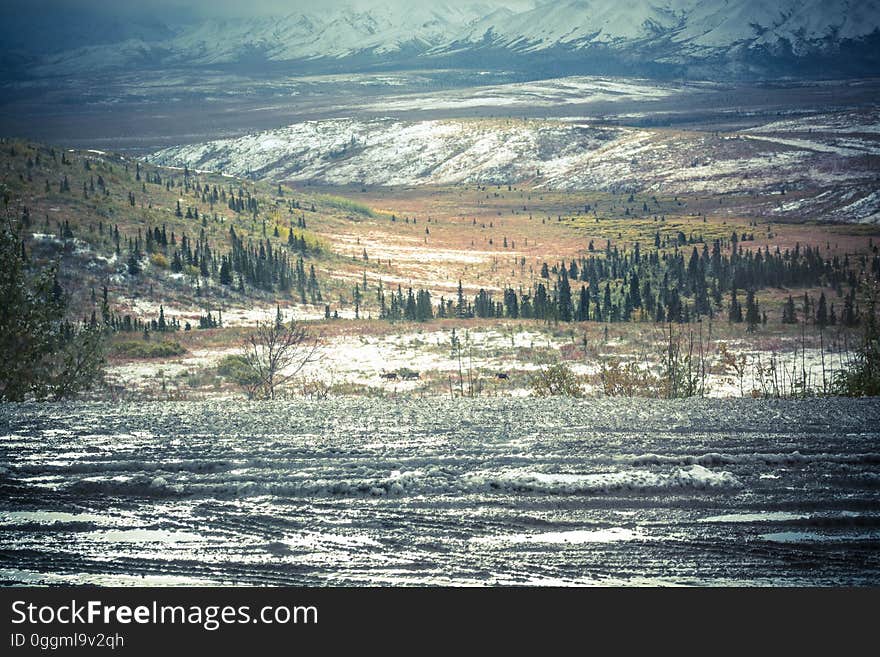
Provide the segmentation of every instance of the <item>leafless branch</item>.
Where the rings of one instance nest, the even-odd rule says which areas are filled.
[[[295,377],[308,365],[318,361],[318,339],[304,327],[294,321],[288,323],[280,322],[259,323],[254,331],[246,337],[242,345],[242,359],[253,375],[253,384],[248,388],[252,396],[265,399],[274,399],[279,388]]]

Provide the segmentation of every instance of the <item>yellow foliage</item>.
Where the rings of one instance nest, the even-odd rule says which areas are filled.
[[[633,362],[623,364],[616,359],[610,359],[601,363],[601,370],[597,377],[605,395],[612,397],[620,396],[625,397],[659,397],[661,387],[659,378],[646,369]]]
[[[166,256],[160,253],[155,253],[150,256],[150,262],[155,266],[161,268],[167,268],[169,264]]]

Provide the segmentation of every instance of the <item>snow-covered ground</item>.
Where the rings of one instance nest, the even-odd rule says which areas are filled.
[[[242,402],[0,405],[0,485],[7,493],[0,498],[0,579],[6,584],[196,585],[487,585],[510,584],[603,585],[873,585],[880,576],[880,501],[878,485],[880,407],[871,400],[822,399],[805,401],[717,400],[432,400],[343,399],[252,404]]]
[[[557,350],[564,342],[539,332],[527,330],[507,331],[485,329],[481,330],[457,330],[456,335],[461,345],[461,359],[452,347],[452,331],[411,332],[381,336],[370,335],[342,336],[322,340],[314,362],[304,367],[299,378],[329,384],[354,384],[391,392],[417,391],[430,378],[445,380],[453,376],[458,390],[460,368],[466,378],[469,370],[482,379],[486,389],[495,392],[493,378],[496,373],[534,370],[541,365],[517,357],[518,349],[542,349]],[[183,375],[213,369],[224,356],[241,352],[238,346],[228,348],[195,350],[181,356],[159,362],[141,361],[109,364],[108,375],[109,379],[132,389],[154,387],[163,380],[170,384]],[[385,380],[381,373],[409,370],[420,373],[420,378],[411,380]],[[575,370],[582,374],[595,372],[595,366],[575,364]],[[504,394],[522,395],[527,391],[522,388],[505,389]],[[274,318],[274,309],[269,316],[260,320]]]
[[[473,385],[478,395],[523,397],[532,395],[530,377],[549,360],[558,356],[561,348],[578,346],[576,337],[563,337],[524,327],[500,327],[471,329],[416,331],[382,334],[349,334],[320,338],[314,360],[301,370],[289,391],[294,397],[302,392],[297,384],[318,382],[347,389],[351,386],[383,395],[410,394],[461,394]],[[776,349],[756,349],[747,342],[717,342],[707,356],[703,394],[713,398],[786,396],[803,392],[802,381],[807,381],[807,391],[818,392],[830,389],[835,373],[845,367],[851,355],[839,351],[839,346],[821,351],[810,347],[801,351],[796,341]],[[164,384],[166,391],[185,385],[186,376],[213,372],[223,358],[240,352],[239,345],[197,349],[169,359],[113,362],[108,367],[108,380],[131,391],[153,393]],[[600,397],[604,395],[599,377],[604,360],[613,359],[624,365],[633,362],[659,376],[663,367],[654,355],[633,352],[626,341],[618,339],[592,346],[588,357],[565,361],[578,378],[585,396]],[[273,320],[275,310],[254,310],[246,323]],[[384,373],[418,372],[418,378],[383,378]],[[216,390],[190,390],[194,395],[217,395]],[[725,353],[736,354],[736,361],[729,361]],[[453,334],[461,348],[453,347]],[[506,374],[507,379],[498,379],[497,374]]]
[[[481,107],[511,107],[524,106],[540,108],[574,104],[580,105],[603,102],[636,101],[650,101],[675,95],[700,86],[657,82],[644,79],[627,79],[584,76],[573,76],[523,83],[515,83],[401,96],[389,96],[380,103],[366,106],[376,111],[458,109]]]
[[[505,182],[509,179],[532,179],[546,160],[594,150],[604,142],[615,137],[617,132],[563,122],[449,120],[407,121],[387,118],[370,120],[340,119],[312,121],[236,139],[164,149],[146,158],[152,163],[167,165],[189,164],[194,167],[277,180],[315,180],[332,184],[362,183],[371,185],[446,184],[469,181]]]
[[[312,180],[328,184],[407,185],[446,185],[462,183],[508,184],[526,181],[537,186],[562,190],[606,190],[674,194],[736,194],[801,193],[796,206],[787,198],[777,205],[767,205],[769,215],[874,223],[880,215],[875,159],[880,153],[880,132],[873,128],[880,120],[880,111],[868,110],[820,114],[801,119],[776,121],[730,134],[604,126],[574,118],[543,120],[507,119],[451,119],[423,120],[342,118],[306,122],[243,137],[163,149],[146,158],[153,163],[212,170],[276,180]],[[601,81],[569,78],[538,84],[500,86],[484,93],[484,101],[539,103],[552,92],[570,99],[587,99],[601,87]],[[615,94],[661,94],[673,92],[652,86],[608,81]],[[431,103],[439,97],[424,97],[418,102]]]

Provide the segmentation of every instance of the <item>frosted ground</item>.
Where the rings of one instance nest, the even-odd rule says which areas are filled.
[[[226,584],[363,585],[367,584],[752,585],[876,585],[880,579],[880,408],[874,400],[755,401],[507,400],[409,401],[340,399],[321,403],[178,403],[11,405],[0,407],[0,580],[7,584]]]
[[[667,194],[732,194],[761,197],[756,202],[767,216],[875,223],[880,219],[880,197],[877,193],[876,158],[880,152],[877,109],[840,110],[722,131],[660,129],[608,124],[594,118],[573,116],[548,119],[492,119],[336,118],[303,122],[241,137],[165,148],[146,158],[156,164],[196,168],[281,181],[314,181],[325,184],[374,186],[530,183],[539,189],[625,191]],[[437,102],[463,107],[479,104],[521,105],[537,109],[546,103],[588,102],[591,97],[631,99],[647,102],[679,93],[677,89],[620,81],[567,78],[530,84],[514,84],[468,90],[457,97],[427,95],[385,99],[386,112],[403,102],[428,111]]]
[[[469,328],[407,331],[372,334],[341,335],[321,340],[312,362],[299,371],[289,391],[293,396],[301,394],[302,385],[318,382],[336,390],[358,390],[361,394],[431,396],[448,394],[451,388],[456,396],[472,382],[479,396],[525,397],[533,395],[529,378],[566,349],[582,349],[582,336],[576,332],[554,332],[504,325],[494,328]],[[851,355],[840,351],[841,344],[825,345],[824,351],[811,345],[801,350],[795,340],[775,350],[743,340],[714,340],[706,357],[705,396],[716,398],[744,397],[759,394],[774,396],[772,364],[776,367],[776,382],[782,392],[792,390],[792,380],[807,379],[809,390],[822,391],[824,366],[826,386],[830,386],[836,372],[845,367]],[[242,353],[238,344],[221,347],[194,349],[180,356],[161,359],[111,361],[107,368],[107,382],[129,393],[160,397],[174,391],[190,398],[217,397],[241,398],[244,393],[233,386],[222,389],[190,387],[189,378],[214,374],[225,357]],[[660,347],[633,343],[619,335],[600,342],[591,340],[585,354],[565,361],[574,373],[582,378],[582,389],[587,396],[603,397],[600,375],[603,362],[635,363],[640,369],[661,376]],[[275,310],[266,308],[240,312],[228,311],[234,325],[246,325],[253,320],[274,321]],[[382,378],[384,373],[418,372],[419,377],[411,380]],[[725,360],[722,347],[741,360],[741,372]],[[453,334],[459,342],[460,354],[453,346]],[[499,381],[497,374],[505,374],[509,378]]]

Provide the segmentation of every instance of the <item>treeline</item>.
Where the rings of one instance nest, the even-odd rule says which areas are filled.
[[[146,182],[163,187],[167,191],[178,189],[191,196],[195,201],[209,207],[210,212],[214,211],[216,206],[223,205],[236,214],[250,214],[255,220],[261,210],[261,200],[245,187],[231,182],[226,186],[204,183],[192,175],[188,167],[184,166],[182,179],[168,174],[164,179],[158,170],[142,172],[140,163],[136,163],[136,171],[135,180],[142,183],[141,190],[146,193]],[[200,219],[199,205],[187,206],[186,213],[178,200],[174,214],[179,218]],[[296,210],[303,210],[307,209],[311,212],[317,212],[314,202],[305,209],[299,200],[291,198],[286,200],[287,211],[292,214]],[[276,204],[281,204],[284,193],[279,183],[277,190]],[[305,217],[303,213],[297,220],[298,226],[305,228]],[[133,201],[135,195],[130,190],[129,195]],[[206,215],[202,210],[201,217]]]
[[[505,288],[499,297],[482,288],[471,298],[465,296],[460,281],[456,297],[451,299],[441,298],[435,312],[424,304],[418,314],[411,311],[424,291],[409,291],[405,301],[400,290],[392,297],[393,307],[379,297],[381,316],[388,319],[413,319],[423,321],[435,317],[524,318],[566,322],[594,321],[601,322],[651,321],[665,323],[687,323],[703,317],[727,316],[729,322],[747,322],[751,329],[769,320],[755,296],[759,289],[778,288],[832,287],[843,299],[840,319],[846,326],[856,326],[860,314],[855,293],[859,279],[856,268],[875,277],[880,276],[880,255],[875,245],[870,256],[860,256],[854,264],[848,256],[823,258],[819,248],[797,245],[792,249],[743,249],[741,237],[734,233],[724,247],[720,239],[689,252],[676,248],[669,252],[656,249],[643,254],[638,243],[625,252],[607,243],[604,253],[552,265],[542,263],[538,277],[528,289]],[[838,311],[822,294],[817,302],[805,294],[802,315],[823,326],[838,322]],[[793,301],[787,304],[781,321],[796,322]],[[525,258],[520,258],[516,264],[524,270]]]
[[[234,275],[238,275],[239,288],[243,292],[245,283],[270,292],[275,291],[288,292],[295,289],[303,302],[319,303],[323,300],[314,264],[310,264],[307,274],[303,256],[312,252],[316,253],[320,251],[319,245],[309,246],[303,234],[296,234],[291,226],[287,243],[288,251],[283,253],[277,246],[273,248],[272,243],[268,238],[255,244],[249,241],[245,243],[231,226],[229,234],[232,247],[229,254],[222,257],[218,274],[218,281],[224,285],[232,285]],[[292,261],[291,253],[297,253],[296,261]]]
[[[323,301],[320,284],[313,264],[306,265],[304,258],[322,252],[318,242],[307,240],[305,234],[306,224],[305,215],[296,217],[296,231],[292,223],[289,227],[285,253],[276,242],[275,247],[267,234],[265,218],[262,223],[263,239],[245,241],[231,226],[229,230],[230,250],[219,255],[205,236],[209,216],[204,210],[200,213],[198,203],[206,204],[212,214],[216,204],[225,204],[228,209],[238,214],[248,213],[255,222],[262,208],[259,199],[243,186],[230,183],[225,187],[200,182],[184,165],[182,180],[172,175],[163,179],[158,171],[142,174],[138,162],[135,179],[165,186],[168,191],[179,187],[197,203],[184,209],[177,200],[175,215],[183,219],[201,220],[202,228],[198,237],[194,239],[182,234],[178,244],[173,231],[169,237],[165,226],[148,228],[145,246],[147,256],[159,252],[166,257],[170,271],[196,273],[203,279],[215,281],[221,285],[234,288],[243,293],[250,287],[269,292],[296,293],[303,303],[319,303]],[[139,239],[129,245],[130,274],[139,273],[136,263],[141,256]],[[285,199],[289,213],[302,209],[300,202],[294,199]],[[275,239],[281,237],[277,224],[271,234]],[[278,197],[283,196],[283,189],[278,185]],[[213,221],[219,221],[214,212]],[[165,265],[160,258],[158,264]]]
[[[135,180],[142,183],[142,192],[146,192],[146,183],[152,184],[163,187],[167,192],[178,188],[191,195],[203,204],[207,204],[212,212],[217,204],[222,204],[232,211],[238,213],[249,213],[256,217],[259,211],[259,200],[241,185],[236,189],[232,183],[225,187],[203,183],[199,179],[194,179],[188,167],[184,165],[182,181],[171,175],[167,175],[163,178],[158,170],[145,172],[141,171],[140,163],[136,163],[136,169]],[[175,215],[180,218],[199,219],[198,207],[187,207],[185,215],[178,200],[175,210]]]
[[[127,235],[119,230],[118,224],[108,224],[102,219],[96,223],[100,239],[109,238],[116,255],[125,262],[128,274],[135,277],[142,273],[147,259],[155,266],[198,277],[197,294],[202,294],[202,281],[214,281],[244,293],[248,287],[265,291],[297,294],[302,302],[320,303],[324,299],[314,265],[306,263],[304,259],[322,252],[317,240],[307,240],[305,215],[290,218],[285,250],[277,224],[270,238],[263,218],[263,238],[254,241],[241,239],[232,227],[229,232],[229,248],[224,254],[211,244],[206,235],[207,222],[222,223],[223,219],[213,212],[216,204],[224,204],[235,213],[250,213],[254,222],[262,209],[259,199],[241,184],[213,185],[197,180],[186,166],[180,176],[142,168],[140,163],[135,163],[134,179],[141,184],[141,192],[146,194],[148,184],[160,186],[169,191],[179,189],[194,200],[192,205],[177,201],[172,210],[175,217],[201,222],[201,229],[196,237],[169,231],[166,225],[137,228],[137,235]],[[87,157],[81,160],[88,177],[82,186],[85,198],[98,192],[109,196],[109,189],[102,175],[92,172],[93,164]],[[41,156],[70,167],[72,161],[64,152],[51,149],[43,153],[38,152],[27,159],[28,172],[42,164]],[[57,221],[57,236],[68,241],[78,236],[68,220]],[[24,207],[20,217],[24,227],[29,228],[33,224],[29,209]],[[61,175],[58,181],[58,191],[71,191],[68,175]],[[283,200],[291,214],[303,206],[293,198]],[[91,224],[76,230],[90,233],[78,235],[89,242],[96,225]],[[136,190],[128,190],[128,203],[135,207],[137,198]],[[48,215],[43,230],[50,231]],[[199,203],[210,209],[200,210]],[[11,155],[18,155],[11,145]],[[279,185],[279,196],[284,194]]]

